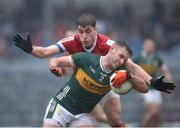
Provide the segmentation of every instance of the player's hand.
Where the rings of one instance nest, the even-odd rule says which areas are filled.
[[[56,76],[58,77],[62,77],[63,76],[63,72],[61,67],[54,67],[50,69],[51,73],[52,73]]]
[[[28,38],[24,39],[18,34],[16,34],[13,38],[14,43],[15,41],[15,45],[24,51],[28,53],[31,53],[33,49],[32,47],[32,43],[30,37],[29,33],[28,35],[27,33],[27,37]]]
[[[131,78],[130,72],[125,70],[118,70],[120,71],[115,71],[116,75],[111,81],[112,85],[112,86],[116,88],[121,86],[125,81]]]
[[[155,88],[157,90],[168,93],[171,93],[175,88],[176,87],[173,82],[167,82],[163,81],[164,76],[162,76],[156,79],[153,79],[149,82],[151,82],[151,86]]]

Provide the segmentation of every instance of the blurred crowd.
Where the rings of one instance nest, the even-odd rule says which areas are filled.
[[[0,9],[0,57],[6,59],[11,59],[15,56],[22,57],[21,52],[14,47],[12,40],[13,35],[17,32],[26,34],[27,32],[31,34],[34,45],[46,46],[50,44],[54,43],[62,38],[67,30],[75,28],[75,21],[78,16],[85,12],[94,14],[97,19],[97,24],[99,32],[106,34],[111,37],[115,40],[119,39],[126,40],[129,42],[133,49],[135,54],[138,54],[142,47],[143,40],[148,37],[153,38],[157,43],[158,49],[163,50],[168,52],[172,49],[177,46],[180,39],[179,34],[180,36],[180,2],[177,0],[152,0],[146,4],[146,0],[143,4],[141,0],[135,0],[140,3],[133,4],[136,2],[130,1],[122,2],[122,5],[118,6],[116,5],[111,11],[107,10],[108,6],[104,6],[104,8],[98,4],[87,4],[77,8],[74,4],[75,1],[71,0],[67,0],[63,5],[59,4],[62,2],[52,2],[56,4],[50,4],[51,2],[40,0],[23,0],[14,0],[20,2],[12,3],[17,5],[9,10],[5,7]],[[6,3],[5,0],[1,0],[2,3],[1,6]],[[141,10],[138,13],[137,9]],[[146,12],[148,13],[141,13]]]

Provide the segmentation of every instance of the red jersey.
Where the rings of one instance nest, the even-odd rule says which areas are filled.
[[[59,48],[60,52],[64,52],[66,51],[70,54],[72,54],[80,52],[86,52],[95,53],[101,55],[106,55],[108,52],[110,48],[114,42],[113,40],[110,40],[110,38],[106,36],[101,34],[97,34],[96,39],[95,37],[95,41],[93,45],[90,49],[85,49],[87,48],[83,47],[80,41],[79,35],[77,34],[71,37],[68,37],[61,40],[56,43],[56,46]]]

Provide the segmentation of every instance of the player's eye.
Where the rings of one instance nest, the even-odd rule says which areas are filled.
[[[121,58],[125,58],[125,56],[121,54],[118,56]]]
[[[80,34],[83,34],[83,31],[82,30],[78,30]]]
[[[92,31],[89,29],[85,31],[87,32],[86,33],[88,34]]]

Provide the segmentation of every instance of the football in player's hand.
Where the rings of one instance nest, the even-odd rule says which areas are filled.
[[[123,78],[124,76],[123,72],[127,72],[124,70],[121,70],[115,72],[111,75],[110,80],[110,84],[112,91],[118,94],[122,95],[123,94],[127,94],[130,90],[131,92],[132,86],[133,85],[126,80],[123,80],[125,81],[118,83],[120,84],[115,86],[114,87],[113,82],[115,82],[113,79],[117,77],[117,73],[118,72],[122,72],[120,73],[118,73],[118,75],[119,75],[123,74],[122,75]],[[120,80],[121,78],[121,76],[118,76],[119,78]]]

